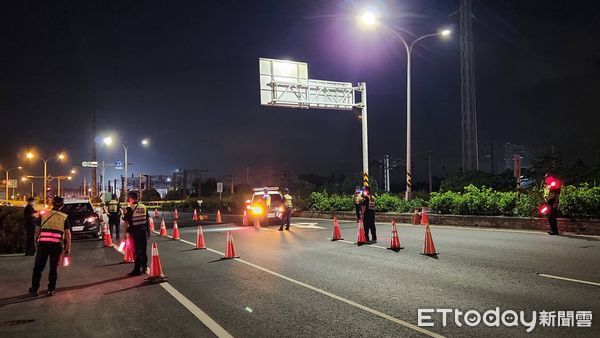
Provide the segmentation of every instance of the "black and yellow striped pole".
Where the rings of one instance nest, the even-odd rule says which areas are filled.
[[[368,185],[369,187],[369,176],[368,172],[364,172],[363,175],[363,186],[367,187]]]
[[[363,172],[363,186],[369,186],[368,146],[368,135],[367,112],[367,100],[366,83],[362,81],[359,85],[358,90],[361,91],[361,96],[362,102],[358,105],[361,109],[362,140],[362,150]]]

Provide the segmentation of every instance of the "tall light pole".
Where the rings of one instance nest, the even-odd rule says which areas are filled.
[[[122,147],[124,151],[124,166],[125,188],[125,193],[127,190],[128,168],[128,148],[125,144],[121,144]],[[113,141],[113,139],[111,136],[107,136],[103,138],[103,143],[108,146],[112,145]],[[141,140],[141,142],[140,142],[142,146],[148,146],[150,143],[149,139],[146,138]]]
[[[23,168],[20,166],[17,167],[4,169],[3,167],[2,170],[4,170],[6,175],[5,198],[8,202],[9,198],[9,172],[13,170],[20,170]],[[13,193],[14,195],[14,192]]]
[[[417,42],[429,37],[440,36],[447,37],[452,33],[447,28],[438,32],[424,35],[414,39],[410,44],[400,35],[393,30],[383,25],[381,25],[384,29],[402,42],[405,48],[407,57],[406,80],[406,147],[406,186],[405,199],[407,200],[411,199],[412,191],[412,151],[411,118],[411,61],[412,51]],[[373,12],[366,12],[360,16],[359,20],[364,26],[371,27],[379,24],[377,17]]]
[[[48,179],[47,170],[47,164],[49,160],[54,159],[61,160],[65,159],[65,155],[61,153],[56,156],[50,157],[45,159],[41,158],[39,158],[43,161],[44,165],[44,176],[43,174],[44,182],[43,190],[44,192],[44,203],[46,206],[47,202],[47,183]],[[31,159],[36,158],[34,154],[30,152],[29,151],[26,155],[27,159]]]
[[[70,180],[73,178],[70,176],[57,176],[56,178],[58,183],[57,186],[57,196],[61,196],[61,180]]]

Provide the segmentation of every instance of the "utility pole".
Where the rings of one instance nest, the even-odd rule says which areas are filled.
[[[491,171],[492,175],[495,175],[496,173],[496,168],[494,152],[494,144],[492,141],[490,144],[490,155],[491,167]]]
[[[475,88],[474,59],[472,25],[472,0],[461,0],[459,12],[460,14],[460,47],[461,69],[461,99],[462,121],[462,166],[464,171],[479,170],[478,147],[477,122]]]
[[[385,157],[384,162],[384,166],[385,186],[385,190],[388,192],[390,192],[390,166],[389,155],[386,154]]]

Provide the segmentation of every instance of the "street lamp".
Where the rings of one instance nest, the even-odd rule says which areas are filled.
[[[29,197],[34,197],[34,184],[33,180],[29,180],[31,184],[31,196]],[[28,181],[28,178],[26,177],[22,177],[21,180],[23,182]]]
[[[13,170],[20,170],[23,168],[20,166],[12,168],[10,168],[4,169],[6,168],[2,168],[2,170],[4,170],[6,174],[5,198],[8,202],[9,198],[9,172]],[[14,187],[13,189],[13,196],[14,194]]]
[[[72,178],[72,176],[57,176],[56,178],[58,183],[57,186],[57,196],[61,196],[61,180],[71,180]]]
[[[47,162],[52,159],[56,159],[60,161],[61,161],[67,157],[62,153],[59,153],[58,155],[51,157],[50,157],[46,159],[40,158],[43,161],[44,165],[44,184],[43,188],[44,194],[44,204],[47,204],[47,183],[48,179],[47,172]],[[31,159],[36,158],[34,154],[30,152],[29,151],[26,155],[27,159]]]
[[[128,168],[128,148],[126,145],[122,144],[121,145],[124,151],[124,168],[125,186],[125,190],[127,190]],[[105,136],[107,137],[103,137],[103,143],[108,146],[112,145],[114,139],[110,136]],[[147,146],[150,144],[150,140],[148,138],[144,138],[140,142],[142,146]]]
[[[411,123],[411,59],[412,51],[416,43],[426,38],[437,36],[445,38],[449,37],[452,32],[448,29],[444,29],[437,32],[424,35],[414,39],[410,44],[399,34],[384,25],[381,25],[384,29],[400,40],[403,44],[406,50],[407,58],[407,68],[406,73],[407,77],[406,100],[406,129],[407,127],[406,135],[407,139],[406,150],[406,187],[405,200],[410,200],[412,192],[412,175],[411,171],[412,164]],[[366,12],[360,16],[360,20],[366,27],[372,27],[379,24],[375,15],[371,12]]]

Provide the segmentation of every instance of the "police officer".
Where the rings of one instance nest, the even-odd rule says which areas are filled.
[[[282,223],[279,229],[279,231],[283,231],[283,227],[285,224],[285,230],[289,230],[290,226],[290,220],[293,209],[293,207],[292,196],[288,193],[290,192],[288,188],[285,188],[283,197],[284,203],[284,211],[282,219]]]
[[[377,238],[375,224],[375,198],[371,195],[369,186],[365,186],[363,189],[363,193],[361,205],[362,216],[365,235],[368,244],[377,243]],[[369,229],[373,240],[369,241]]]
[[[357,222],[360,221],[361,217],[361,212],[362,194],[361,189],[358,185],[355,190],[355,192],[353,196],[353,200],[355,207]]]
[[[135,254],[135,260],[134,269],[127,276],[139,276],[147,270],[147,241],[150,237],[150,232],[148,224],[149,217],[146,206],[138,202],[138,192],[128,192],[128,199],[129,205],[127,208],[123,219],[127,224],[127,232],[133,239]]]
[[[111,235],[114,234],[118,242],[120,239],[120,228],[121,208],[120,204],[116,198],[116,194],[112,194],[111,199],[108,204],[108,214],[109,224]]]
[[[69,256],[71,248],[71,222],[67,214],[60,212],[60,210],[64,204],[63,198],[57,196],[53,198],[53,208],[49,211],[40,212],[41,218],[35,232],[38,246],[33,271],[31,288],[28,290],[30,295],[37,296],[40,284],[41,274],[45,267],[46,263],[49,258],[50,264],[47,295],[54,296],[55,292],[57,277],[57,269],[64,247],[64,255]]]
[[[550,227],[548,234],[553,235],[559,235],[557,221],[559,198],[560,196],[561,186],[560,182],[549,174],[545,174],[544,195],[544,199],[548,208],[547,215],[548,222]]]
[[[34,207],[35,202],[35,198],[29,197],[27,200],[27,205],[24,210],[24,224],[26,231],[26,243],[25,256],[33,256],[35,253],[35,230],[38,216]]]

